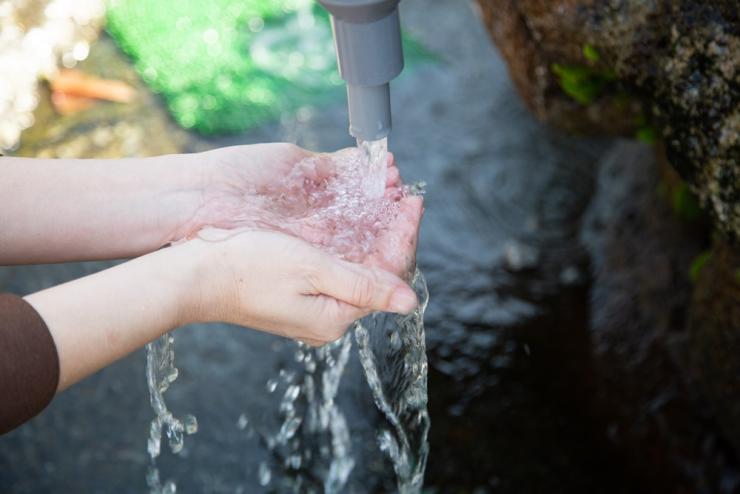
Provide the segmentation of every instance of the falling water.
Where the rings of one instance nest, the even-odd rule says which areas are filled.
[[[359,357],[374,400],[385,422],[376,435],[379,447],[391,461],[396,475],[398,491],[402,494],[417,494],[421,490],[428,452],[427,437],[430,425],[427,409],[427,364],[423,318],[429,298],[424,276],[417,270],[411,282],[422,304],[410,315],[375,314],[355,323],[353,330]],[[349,333],[336,343],[314,350],[300,346],[296,360],[304,365],[302,384],[285,383],[286,391],[279,407],[283,420],[277,431],[263,431],[264,442],[277,457],[282,458],[282,465],[275,465],[291,480],[282,484],[286,491],[320,492],[311,488],[311,478],[323,478],[322,492],[331,494],[344,491],[350,474],[355,465],[346,419],[334,400],[345,369],[352,341]],[[361,167],[357,170],[364,198],[371,200],[381,198],[385,190],[387,163],[387,139],[376,141],[358,141],[358,148],[361,153]],[[260,478],[278,487],[268,467],[264,463],[260,468]],[[303,403],[304,414],[297,412],[299,398]],[[280,375],[294,377],[294,373],[282,369]],[[337,254],[347,258],[346,250]],[[268,388],[277,381],[269,380]]]
[[[387,138],[371,141],[366,141],[357,138],[357,146],[363,154],[364,162],[367,166],[365,168],[363,178],[363,186],[365,194],[371,198],[375,198],[382,197],[385,187],[386,182],[387,146]]]
[[[428,451],[427,437],[430,424],[427,408],[427,363],[423,317],[429,297],[424,276],[417,269],[411,284],[418,293],[422,305],[409,316],[395,316],[388,314],[376,314],[355,323],[354,332],[360,359],[376,405],[387,421],[387,427],[381,429],[378,435],[379,446],[391,459],[396,474],[399,493],[408,494],[419,492],[422,486]],[[374,141],[357,140],[358,148],[363,152],[367,165],[364,180],[365,193],[370,197],[381,197],[386,185],[387,138]]]
[[[298,372],[282,368],[277,377],[267,381],[267,392],[282,394],[278,407],[280,422],[276,428],[261,431],[264,444],[274,457],[281,459],[272,468],[263,462],[259,467],[258,473],[260,484],[264,486],[270,485],[279,491],[337,494],[342,491],[356,463],[351,455],[350,434],[346,417],[336,402],[339,386],[350,356],[352,345],[352,338],[347,334],[338,341],[316,349],[297,343],[294,361],[301,367]]]
[[[186,415],[182,421],[176,418],[168,409],[163,395],[178,376],[178,371],[174,364],[174,336],[169,333],[147,345],[147,364],[146,373],[151,405],[154,410],[155,415],[150,424],[150,431],[147,446],[151,461],[146,480],[151,494],[175,494],[176,488],[175,481],[169,480],[162,485],[155,460],[160,455],[162,434],[166,434],[171,451],[176,454],[182,451],[184,443],[184,434],[194,434],[198,428],[197,419],[192,415]]]
[[[284,368],[266,383],[267,392],[281,396],[278,407],[279,425],[274,429],[259,431],[265,445],[276,461],[260,463],[257,473],[260,485],[278,491],[336,494],[344,491],[356,463],[352,451],[352,440],[347,418],[335,400],[353,347],[352,333],[357,344],[360,361],[375,402],[382,415],[383,424],[377,434],[378,447],[392,462],[400,494],[413,494],[421,491],[428,452],[427,436],[430,424],[427,409],[427,364],[423,318],[428,300],[426,281],[417,270],[411,282],[422,304],[410,315],[375,314],[355,323],[353,330],[336,342],[315,350],[297,342],[294,361],[299,367],[299,372]],[[260,202],[260,209],[265,211],[258,221],[244,217],[240,226],[255,225],[291,232],[293,218],[284,215],[298,211],[300,221],[312,221],[311,215],[322,220],[330,220],[338,229],[330,243],[317,245],[351,261],[366,255],[374,237],[398,209],[384,197],[387,166],[387,139],[375,141],[358,141],[358,150],[336,155],[345,172],[325,190],[309,191],[307,197],[281,194],[277,202],[270,199]],[[154,462],[146,480],[153,494],[171,494],[176,491],[171,480],[162,485],[154,461],[159,452],[162,432],[166,432],[172,452],[177,453],[182,449],[183,433],[194,433],[198,425],[190,415],[180,422],[167,408],[162,395],[178,375],[174,366],[173,335],[166,335],[147,347],[147,373],[151,402],[156,414],[152,422],[148,450]],[[304,168],[317,166],[313,157],[297,166],[297,175],[284,178],[289,190],[304,182]],[[301,204],[321,205],[317,212],[307,215]],[[249,421],[245,415],[239,419],[240,429],[245,429]],[[412,188],[404,191],[412,195],[417,190]]]
[[[381,429],[378,435],[379,448],[390,457],[396,474],[398,489],[401,494],[419,493],[422,486],[428,453],[427,439],[430,423],[427,407],[427,365],[425,335],[423,318],[429,298],[426,282],[421,272],[417,270],[412,283],[419,296],[421,304],[414,313],[404,316],[395,316],[388,314],[377,314],[356,323],[354,330],[361,362],[377,407],[383,414],[387,422],[387,427]]]

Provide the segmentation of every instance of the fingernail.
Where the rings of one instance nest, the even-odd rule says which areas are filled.
[[[409,287],[403,286],[396,289],[393,294],[390,301],[389,307],[392,312],[404,314],[410,314],[418,305],[418,301],[414,292]]]

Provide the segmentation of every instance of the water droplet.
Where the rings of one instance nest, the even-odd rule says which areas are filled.
[[[179,375],[179,372],[177,368],[173,367],[168,370],[168,371],[165,377],[169,384],[173,383],[178,377]]]
[[[184,417],[184,425],[185,433],[189,435],[196,433],[198,430],[198,425],[196,417],[189,414]]]
[[[310,373],[314,373],[316,370],[316,365],[315,361],[314,361],[307,356],[305,360],[305,367],[307,372]]]
[[[150,425],[150,434],[147,445],[147,449],[149,454],[152,459],[158,457],[160,453],[161,449],[161,424],[158,419],[155,418]]]
[[[288,384],[293,382],[296,376],[295,372],[289,371],[284,370],[286,369],[281,369],[279,373],[279,377],[281,378],[284,383]]]
[[[286,466],[295,470],[301,469],[300,468],[302,463],[302,459],[300,455],[292,455],[287,458],[286,462]]]
[[[291,402],[296,400],[300,393],[300,387],[296,385],[292,385],[287,388],[284,396],[284,400],[291,401]]]
[[[284,422],[278,435],[278,442],[284,444],[295,435],[301,424],[303,420],[299,417],[293,417],[288,419]]]
[[[167,430],[168,441],[171,451],[176,454],[181,452],[183,448],[184,444],[184,439],[182,430],[171,427]]]
[[[395,351],[399,351],[401,349],[402,345],[401,339],[398,331],[392,331],[390,335],[389,341],[391,349]]]
[[[237,428],[240,430],[244,430],[248,425],[248,419],[247,417],[243,412],[239,417],[237,421]]]
[[[261,486],[266,486],[270,483],[271,479],[271,471],[265,462],[261,462],[259,466],[258,472],[259,482]]]
[[[160,478],[158,469],[154,468],[148,468],[146,476],[146,482],[149,487],[153,489],[158,489],[160,485]]]
[[[162,489],[161,494],[176,494],[176,490],[177,490],[176,486],[174,482],[170,480],[168,480],[164,485]]]
[[[266,388],[269,393],[274,393],[277,388],[278,383],[277,379],[272,378],[268,380],[266,384]]]

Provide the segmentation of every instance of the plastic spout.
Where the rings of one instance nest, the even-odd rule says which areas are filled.
[[[390,95],[390,81],[399,75],[404,66],[398,5],[399,0],[318,0],[332,15],[332,24],[340,74],[347,84],[349,119],[349,133],[356,138],[368,141],[381,139],[389,134],[392,126]]]
[[[359,86],[348,83],[347,87],[348,99],[348,106],[350,125],[349,133],[356,138],[368,141],[378,140],[387,136],[390,132],[392,125],[390,95],[390,83],[376,86]]]

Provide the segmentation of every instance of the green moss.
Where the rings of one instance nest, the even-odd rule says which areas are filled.
[[[671,197],[671,203],[674,211],[680,219],[687,221],[693,221],[699,219],[702,215],[703,212],[698,200],[685,183],[681,183],[680,186],[673,190]]]
[[[638,127],[643,127],[647,125],[648,125],[648,120],[643,109],[640,113],[635,116],[634,121],[635,125]]]
[[[645,125],[637,129],[635,136],[637,140],[649,144],[655,144],[658,139],[658,133],[657,129],[650,125]]]
[[[587,43],[583,47],[583,54],[586,59],[590,62],[594,63],[599,61],[601,57],[599,53],[596,48],[592,45]]]
[[[613,100],[616,108],[622,110],[626,110],[632,101],[632,95],[626,91],[621,90],[613,96]]]
[[[605,70],[600,70],[590,67],[576,65],[558,64],[557,63],[552,65],[551,69],[558,79],[560,86],[565,93],[578,102],[585,105],[590,103],[603,92],[605,88],[608,84],[617,78],[613,71]]]
[[[658,195],[661,199],[667,200],[669,196],[669,191],[667,185],[663,182],[659,182],[656,188],[656,191]]]
[[[709,249],[696,257],[692,262],[689,271],[689,276],[692,282],[696,283],[700,275],[702,270],[712,257],[712,253]]]

